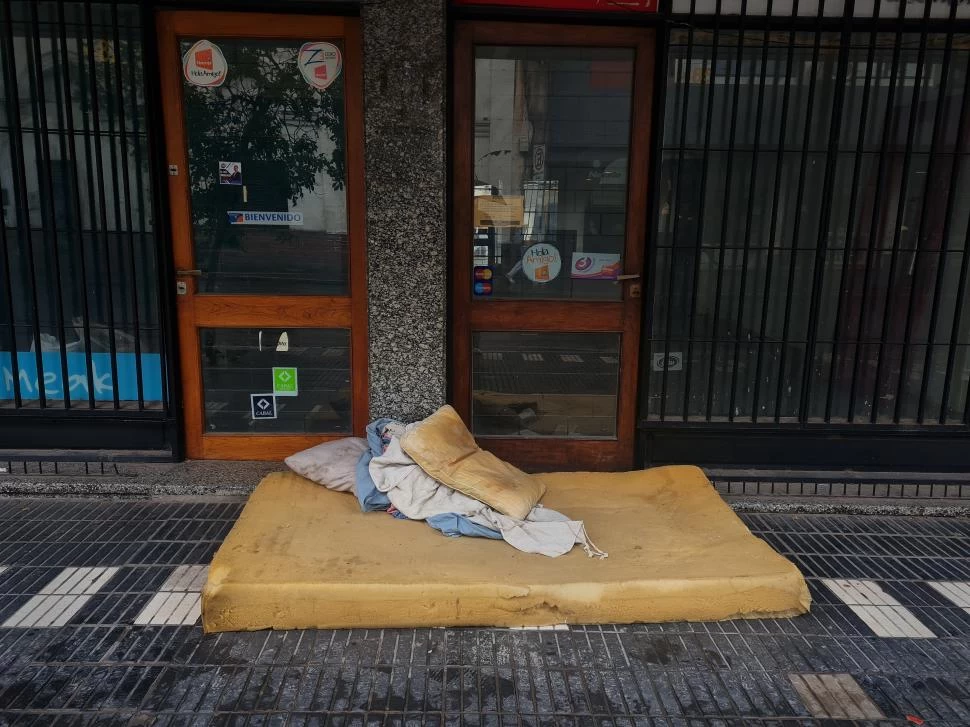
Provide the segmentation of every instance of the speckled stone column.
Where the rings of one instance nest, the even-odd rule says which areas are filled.
[[[409,421],[427,416],[446,400],[446,284],[447,235],[446,224],[445,87],[447,54],[445,0],[371,0],[362,6],[364,44],[366,175],[371,417],[389,416]]]

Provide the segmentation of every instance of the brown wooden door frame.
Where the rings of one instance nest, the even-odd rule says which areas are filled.
[[[188,284],[188,294],[177,298],[179,352],[187,454],[189,458],[224,459],[280,459],[303,448],[345,435],[309,434],[250,435],[246,434],[206,434],[204,426],[204,409],[198,327],[330,327],[351,329],[350,359],[353,433],[362,434],[368,419],[368,367],[362,68],[362,44],[358,18],[205,11],[158,11],[157,20],[167,165],[176,165],[180,173],[167,177],[175,270],[194,268],[187,153],[182,96],[181,64],[177,43],[178,37],[285,39],[341,39],[344,45],[346,160],[346,191],[349,244],[349,296],[303,296],[197,295],[195,277],[180,278]]]
[[[480,446],[529,469],[629,469],[634,461],[642,298],[631,295],[631,283],[625,283],[621,302],[570,301],[474,300],[472,294],[472,251],[473,197],[474,49],[476,45],[519,45],[597,47],[627,47],[635,49],[635,68],[632,95],[626,230],[623,260],[625,275],[638,275],[641,292],[645,289],[644,252],[646,246],[647,194],[654,80],[655,31],[637,28],[464,21],[456,23],[453,72],[453,223],[452,246],[453,312],[452,339],[453,403],[466,422],[470,423],[472,395],[472,334],[479,330],[499,331],[616,332],[621,334],[616,440],[491,437],[479,437]],[[531,320],[528,329],[520,324],[525,319]]]

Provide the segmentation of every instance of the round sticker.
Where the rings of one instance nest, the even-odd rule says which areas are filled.
[[[546,283],[552,281],[559,275],[562,263],[560,253],[555,246],[545,243],[530,246],[524,253],[522,263],[522,269],[525,275],[531,280],[538,283]]]
[[[219,47],[207,40],[200,40],[191,46],[183,57],[183,73],[187,82],[194,85],[204,87],[217,87],[222,85],[226,79],[228,67],[224,56]]]
[[[342,55],[338,47],[331,43],[325,42],[309,42],[302,45],[297,56],[297,64],[305,80],[311,87],[321,90],[328,88],[337,78],[340,74],[342,69]]]

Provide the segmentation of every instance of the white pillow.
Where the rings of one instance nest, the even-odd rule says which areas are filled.
[[[352,491],[354,487],[356,465],[364,451],[369,448],[365,439],[359,438],[345,438],[323,443],[294,454],[285,459],[285,464],[298,474],[329,489],[342,492]]]

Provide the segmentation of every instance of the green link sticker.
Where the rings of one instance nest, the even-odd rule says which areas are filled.
[[[298,396],[298,376],[296,367],[273,367],[273,393],[277,396]]]

